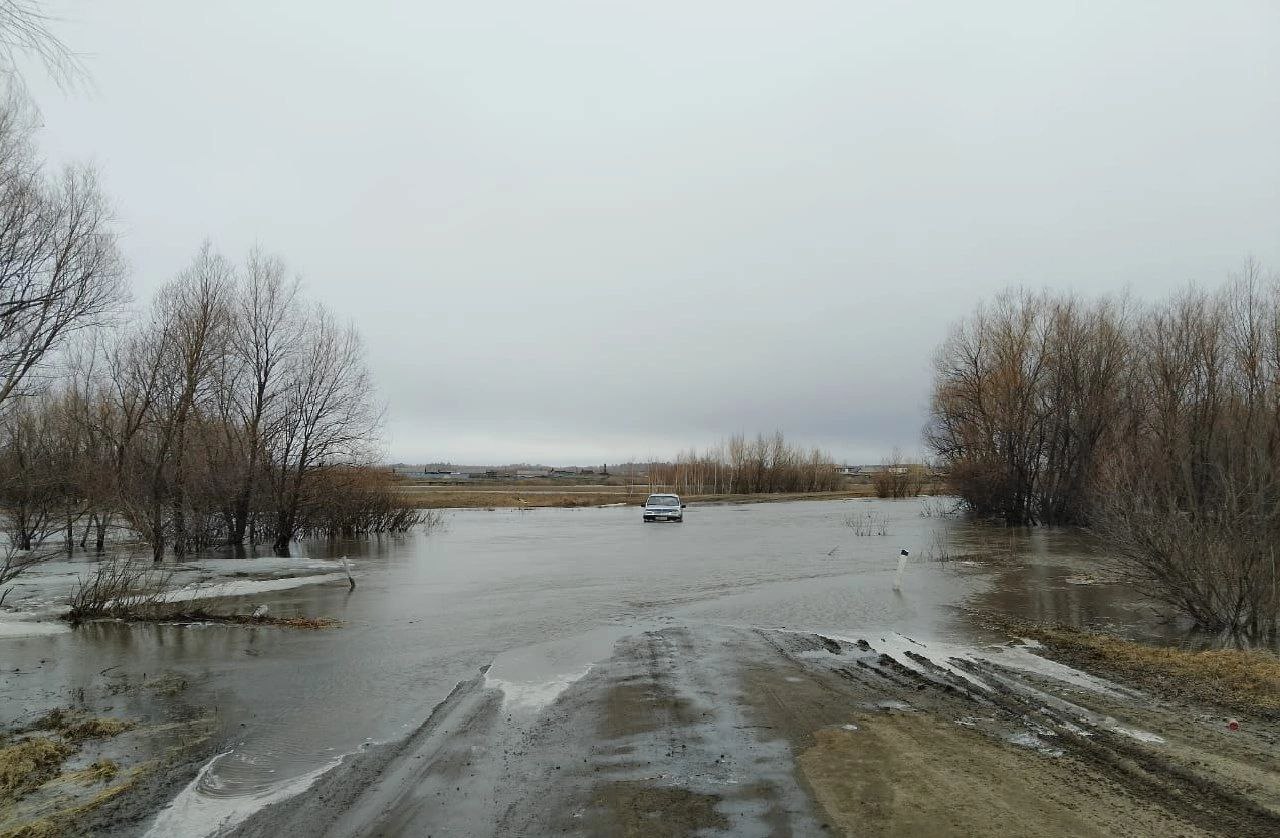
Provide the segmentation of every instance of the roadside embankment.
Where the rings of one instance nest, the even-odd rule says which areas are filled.
[[[1155,692],[1218,704],[1242,713],[1259,713],[1280,720],[1280,657],[1265,649],[1190,649],[1149,645],[1103,633],[1064,626],[1040,624],[1006,617],[989,616],[982,619],[993,627],[1043,643],[1052,657],[1090,671],[1102,673]]]

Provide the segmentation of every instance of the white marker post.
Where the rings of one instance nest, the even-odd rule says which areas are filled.
[[[893,587],[895,591],[901,591],[902,578],[910,551],[904,549],[900,549],[897,570]]]

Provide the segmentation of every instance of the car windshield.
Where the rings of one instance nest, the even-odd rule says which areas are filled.
[[[674,495],[652,495],[648,497],[647,505],[652,506],[676,506],[679,502],[678,497]]]

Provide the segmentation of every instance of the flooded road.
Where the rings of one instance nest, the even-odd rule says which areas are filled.
[[[0,722],[22,722],[75,694],[105,700],[119,684],[165,675],[186,682],[181,702],[216,708],[220,754],[155,826],[154,834],[200,834],[236,821],[265,801],[295,790],[345,754],[402,737],[418,726],[453,688],[493,661],[488,677],[515,699],[542,705],[586,672],[624,634],[672,623],[782,629],[853,638],[869,631],[959,643],[979,640],[962,609],[978,608],[1070,623],[1124,625],[1140,635],[1165,633],[1150,608],[1108,577],[1079,536],[1061,532],[1013,533],[922,514],[918,501],[852,501],[690,507],[683,525],[644,525],[636,508],[451,511],[445,527],[432,533],[343,544],[303,544],[297,552],[331,571],[325,560],[348,554],[359,577],[356,591],[327,573],[315,584],[261,593],[239,603],[267,603],[272,614],[337,618],[341,628],[312,632],[222,625],[183,626],[100,623],[59,633],[0,639]],[[857,536],[846,520],[856,515],[870,515],[884,522],[887,535]],[[912,551],[901,592],[892,590],[899,548]]]

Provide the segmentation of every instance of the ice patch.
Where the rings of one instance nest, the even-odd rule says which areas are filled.
[[[218,763],[232,753],[228,751],[216,756],[201,768],[196,778],[177,795],[157,816],[144,838],[169,838],[173,836],[189,836],[193,838],[204,838],[222,833],[234,827],[265,806],[295,796],[308,788],[321,776],[339,764],[340,760],[335,760],[310,772],[272,784],[251,794],[226,796],[216,794],[220,787],[217,775],[212,773]]]
[[[887,699],[875,702],[873,706],[878,709],[887,710],[893,710],[910,712],[916,709],[909,704],[898,700]]]
[[[1025,747],[1046,755],[1059,758],[1065,754],[1063,750],[1046,745],[1037,734],[1026,732],[1020,732],[1006,737],[1008,741],[1021,747]]]
[[[1036,675],[1113,698],[1127,697],[1126,691],[1110,682],[1035,654],[1031,649],[1042,648],[1038,643],[1015,646],[1000,646],[984,649],[932,641],[925,643],[894,632],[872,644],[876,652],[886,654],[904,666],[926,677],[935,676],[919,659],[924,658],[933,666],[964,679],[978,688],[989,691],[993,688],[984,678],[956,665],[957,661],[993,664],[1024,673]],[[847,644],[856,645],[857,641],[846,636],[829,635]]]
[[[10,620],[0,620],[0,639],[4,639],[39,636],[47,636],[61,634],[70,631],[70,627],[66,623],[43,620],[25,619],[14,619]]]
[[[185,586],[167,592],[161,597],[161,601],[171,603],[193,600],[251,595],[290,589],[312,584],[347,580],[345,573],[328,573],[317,575],[295,576],[261,580],[239,579],[224,581],[216,581]]]
[[[1041,676],[1095,693],[1115,698],[1127,697],[1125,690],[1113,683],[1035,654],[1029,646],[1002,646],[987,650],[976,650],[968,655],[971,659],[999,665],[1022,672]]]
[[[1104,721],[1104,725],[1111,731],[1144,743],[1157,744],[1163,744],[1166,740],[1160,736],[1140,729],[1123,726],[1116,723],[1114,719],[1109,718]]]

